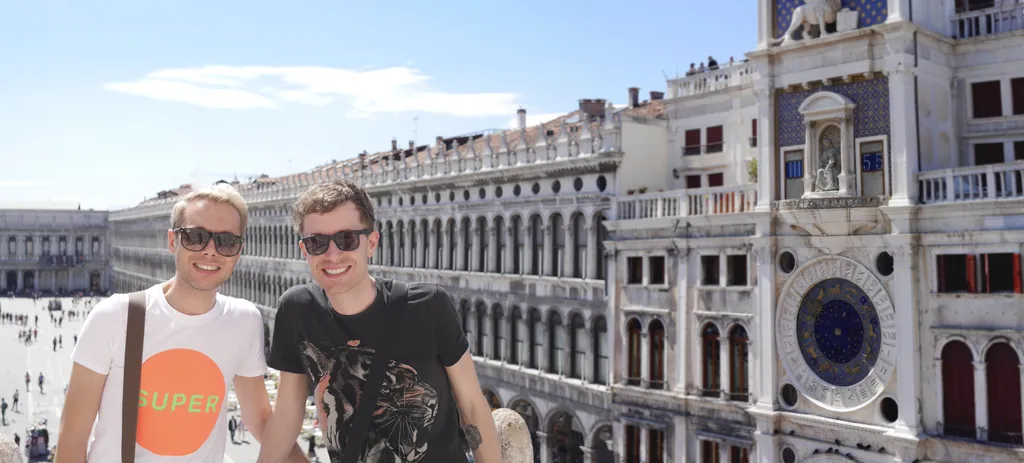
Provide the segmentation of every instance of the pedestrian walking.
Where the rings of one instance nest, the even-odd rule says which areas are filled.
[[[19,396],[19,392],[16,388],[15,390],[12,399],[12,411],[14,412],[18,412]]]
[[[232,415],[228,423],[228,428],[232,444],[236,444],[235,434],[237,427],[237,422],[235,416]]]
[[[4,398],[0,398],[0,422],[5,426],[7,425],[6,418],[6,412],[8,408],[8,404]]]
[[[40,394],[45,394],[43,387],[44,385],[44,376],[42,372],[40,372],[38,379]]]
[[[318,462],[319,461],[315,453],[316,439],[314,435],[310,434],[308,444],[308,450],[307,457],[311,460],[309,461],[314,461]]]
[[[26,372],[25,377],[26,391],[29,392],[30,390],[31,376],[29,372]]]
[[[239,421],[237,428],[237,431],[239,435],[239,442],[242,443],[247,443],[245,435],[246,433],[246,428],[244,422]]]
[[[58,342],[57,337],[54,337],[52,341],[53,349],[54,352],[56,352]]]
[[[62,334],[58,336],[58,344],[61,349],[63,348],[63,339]]]

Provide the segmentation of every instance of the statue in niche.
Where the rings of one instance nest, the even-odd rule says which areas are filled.
[[[840,132],[838,128],[834,126],[830,126],[823,131],[820,141],[819,166],[815,180],[815,192],[838,191],[839,187],[838,176],[840,156]]]
[[[817,25],[819,30],[819,38],[830,34],[826,29],[826,24],[836,23],[838,17],[837,14],[842,8],[841,0],[805,0],[805,4],[796,8],[793,12],[791,23],[783,36],[771,42],[773,46],[785,45],[793,41],[801,40],[794,37],[795,30],[803,26],[801,35],[803,39],[809,38],[811,27]]]

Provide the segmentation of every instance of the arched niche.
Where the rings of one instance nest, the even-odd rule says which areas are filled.
[[[856,105],[853,101],[842,95],[827,91],[819,91],[804,99],[797,111],[803,116],[805,125],[804,197],[857,196],[856,168],[853,150],[854,137],[853,122],[853,111]]]

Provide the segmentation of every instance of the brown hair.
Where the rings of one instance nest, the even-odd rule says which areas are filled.
[[[369,228],[374,228],[375,218],[373,204],[365,190],[355,183],[348,180],[336,180],[331,182],[315,184],[303,192],[293,206],[293,224],[295,231],[301,235],[304,219],[308,214],[319,213],[327,213],[347,202],[352,202],[359,211],[363,224]]]
[[[238,212],[240,216],[240,225],[242,234],[244,236],[249,216],[246,202],[234,187],[226,184],[217,184],[190,192],[175,204],[172,210],[171,219],[171,228],[177,228],[184,225],[184,212],[188,205],[194,201],[205,200],[217,203],[232,205]]]

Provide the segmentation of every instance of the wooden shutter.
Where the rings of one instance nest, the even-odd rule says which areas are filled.
[[[968,293],[977,293],[976,276],[976,255],[970,254],[966,256],[967,266]]]

